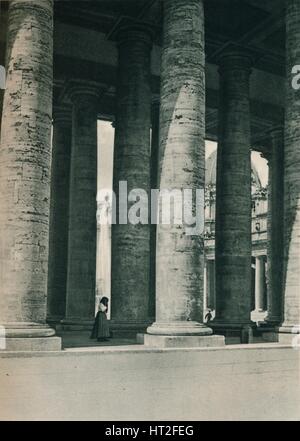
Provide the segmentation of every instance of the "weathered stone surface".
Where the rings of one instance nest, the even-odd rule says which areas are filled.
[[[54,420],[75,421],[155,421],[256,421],[260,420],[269,421],[299,421],[300,401],[299,390],[300,386],[299,373],[300,363],[299,352],[291,348],[270,344],[212,348],[176,349],[154,349],[135,346],[127,347],[75,349],[48,354],[31,354],[27,356],[0,352],[0,379],[1,401],[0,420],[34,421]],[[109,373],[104,381],[99,381],[102,372]]]
[[[170,348],[184,348],[207,347],[221,347],[225,345],[225,340],[224,336],[215,335],[211,335],[197,336],[196,335],[190,336],[170,336],[156,335],[144,334],[144,345],[147,347]]]
[[[245,53],[229,52],[222,54],[220,61],[220,80],[219,139],[217,169],[216,233],[216,317],[212,324],[215,327],[242,327],[250,322],[251,306],[251,171],[250,148],[250,117],[249,94],[250,60]]]
[[[66,311],[66,323],[70,322],[74,323],[93,320],[95,312],[96,254],[96,214],[97,206],[96,202],[97,180],[97,114],[98,90],[97,85],[81,84],[75,83],[70,92],[73,103],[72,124],[72,141],[70,175],[69,216],[68,261]]]
[[[160,126],[160,166],[159,187],[164,190],[181,189],[204,189],[205,160],[204,155],[205,92],[204,19],[203,2],[198,0],[165,0],[164,5],[164,38],[162,52]],[[212,330],[202,325],[203,307],[204,247],[202,235],[188,236],[185,231],[185,225],[161,225],[157,225],[156,283],[156,322],[148,329],[148,333],[159,335],[202,335],[210,334]]]
[[[1,3],[0,6],[0,65],[4,67],[5,67],[5,47],[6,49],[5,41],[5,37],[7,34],[7,14],[3,14],[1,7]],[[1,138],[1,133],[2,115],[3,105],[4,89],[0,89],[0,140]]]
[[[264,311],[264,302],[265,280],[265,263],[264,256],[257,256],[255,260],[255,311],[260,312]]]
[[[300,94],[300,90],[293,89],[292,84],[292,67],[299,64],[300,56],[300,0],[292,0],[287,2],[286,15],[286,28],[287,72],[285,125],[284,172],[284,260],[283,280],[284,300],[284,321],[282,327],[282,331],[291,331],[296,325],[300,333],[300,259],[299,255],[300,245],[300,151],[299,147],[300,139],[300,114],[299,110]]]
[[[50,333],[45,325],[46,307],[50,190],[50,150],[52,105],[52,85],[53,5],[52,0],[38,0],[34,2],[27,0],[11,0],[9,4],[7,43],[7,77],[2,124],[0,159],[0,277],[0,323],[16,336],[20,335],[23,339],[24,329],[31,329],[32,323],[40,323],[41,327],[34,325],[36,329],[35,337],[47,337]]]
[[[151,110],[150,63],[152,40],[147,29],[133,26],[120,32],[119,37],[119,78],[118,83],[114,162],[114,191],[118,198],[120,181],[127,181],[128,193],[134,189],[144,189],[149,196],[150,184],[150,144]],[[142,331],[149,322],[150,261],[150,225],[144,225],[120,224],[117,216],[117,224],[112,226],[112,327],[125,330],[127,326],[138,324]],[[129,210],[132,203],[128,203]]]
[[[214,310],[215,308],[215,300],[216,296],[215,289],[215,261],[213,260],[207,260],[206,263],[206,297],[207,295],[206,304],[207,308]]]
[[[60,351],[62,346],[60,337],[43,338],[35,337],[36,338],[29,337],[24,338],[11,338],[7,339],[7,344],[6,351],[14,352],[15,351],[19,352],[20,351],[33,352],[37,351],[41,352],[45,352]]]
[[[278,324],[282,322],[283,306],[283,285],[282,281],[283,271],[283,195],[284,188],[283,186],[284,172],[284,133],[283,128],[277,128],[272,131],[270,135],[272,146],[271,156],[269,160],[269,176],[268,199],[268,230],[267,253],[267,285],[268,293],[267,297],[268,301],[268,312],[266,320],[269,324]]]
[[[55,109],[54,113],[53,134],[52,159],[51,170],[51,187],[50,220],[49,255],[48,274],[47,313],[47,321],[50,323],[56,323],[65,317],[66,297],[67,272],[68,252],[69,205],[70,160],[72,139],[72,128],[71,109]]]
[[[158,189],[158,179],[159,157],[159,121],[160,105],[159,101],[155,101],[152,105],[152,115],[151,150],[151,189]],[[157,228],[156,224],[152,224],[150,234],[150,285],[149,308],[149,316],[153,321],[155,320],[156,284],[156,238]]]

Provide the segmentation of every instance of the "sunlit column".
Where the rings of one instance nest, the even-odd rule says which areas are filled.
[[[10,0],[9,5],[7,39],[7,74],[3,110],[0,158],[0,324],[5,327],[7,337],[6,342],[8,350],[58,350],[61,346],[60,339],[53,337],[54,331],[46,324],[49,223],[50,193],[50,171],[53,75],[53,2],[49,0]]]
[[[283,281],[284,311],[283,322],[280,332],[285,333],[300,333],[300,219],[300,115],[299,108],[300,90],[295,89],[292,84],[293,75],[292,72],[294,66],[299,65],[300,55],[300,0],[290,0],[286,2],[286,55],[287,81],[285,109],[284,156],[284,262]]]
[[[205,63],[204,40],[204,15],[203,2],[199,0],[167,0],[163,2],[164,12],[164,21],[161,74],[160,143],[160,168],[159,185],[161,190],[177,190],[188,189],[193,190],[194,202],[196,198],[196,189],[203,193],[203,203],[200,209],[201,220],[204,222],[205,150],[204,146],[205,126]],[[160,223],[157,227],[156,282],[156,322],[148,328],[145,343],[150,346],[171,346],[211,344],[223,344],[223,339],[216,336],[217,342],[210,335],[213,331],[203,324],[204,274],[204,240],[202,223],[198,232],[188,234],[187,223],[175,224],[171,221],[168,225]]]

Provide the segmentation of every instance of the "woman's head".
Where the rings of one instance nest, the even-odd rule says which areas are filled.
[[[102,305],[108,306],[109,299],[106,297],[102,297],[100,303],[104,304]]]

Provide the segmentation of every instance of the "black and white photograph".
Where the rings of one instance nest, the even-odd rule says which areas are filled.
[[[201,438],[201,422],[224,421],[300,421],[300,0],[0,0],[0,421],[97,421],[102,439]]]

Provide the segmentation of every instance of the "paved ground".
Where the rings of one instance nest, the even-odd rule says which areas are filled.
[[[92,341],[89,337],[90,333],[78,332],[80,333],[65,333],[62,337],[62,344],[64,349],[71,348],[81,348],[98,347],[98,348],[114,346],[114,347],[136,345],[136,339],[122,339],[112,338],[105,342],[98,342],[94,338]]]
[[[239,345],[222,348],[146,350],[143,346],[92,347],[81,349],[72,348],[58,353],[22,353],[0,354],[0,419],[43,420],[233,420],[300,420],[300,351],[275,344],[261,345]]]

